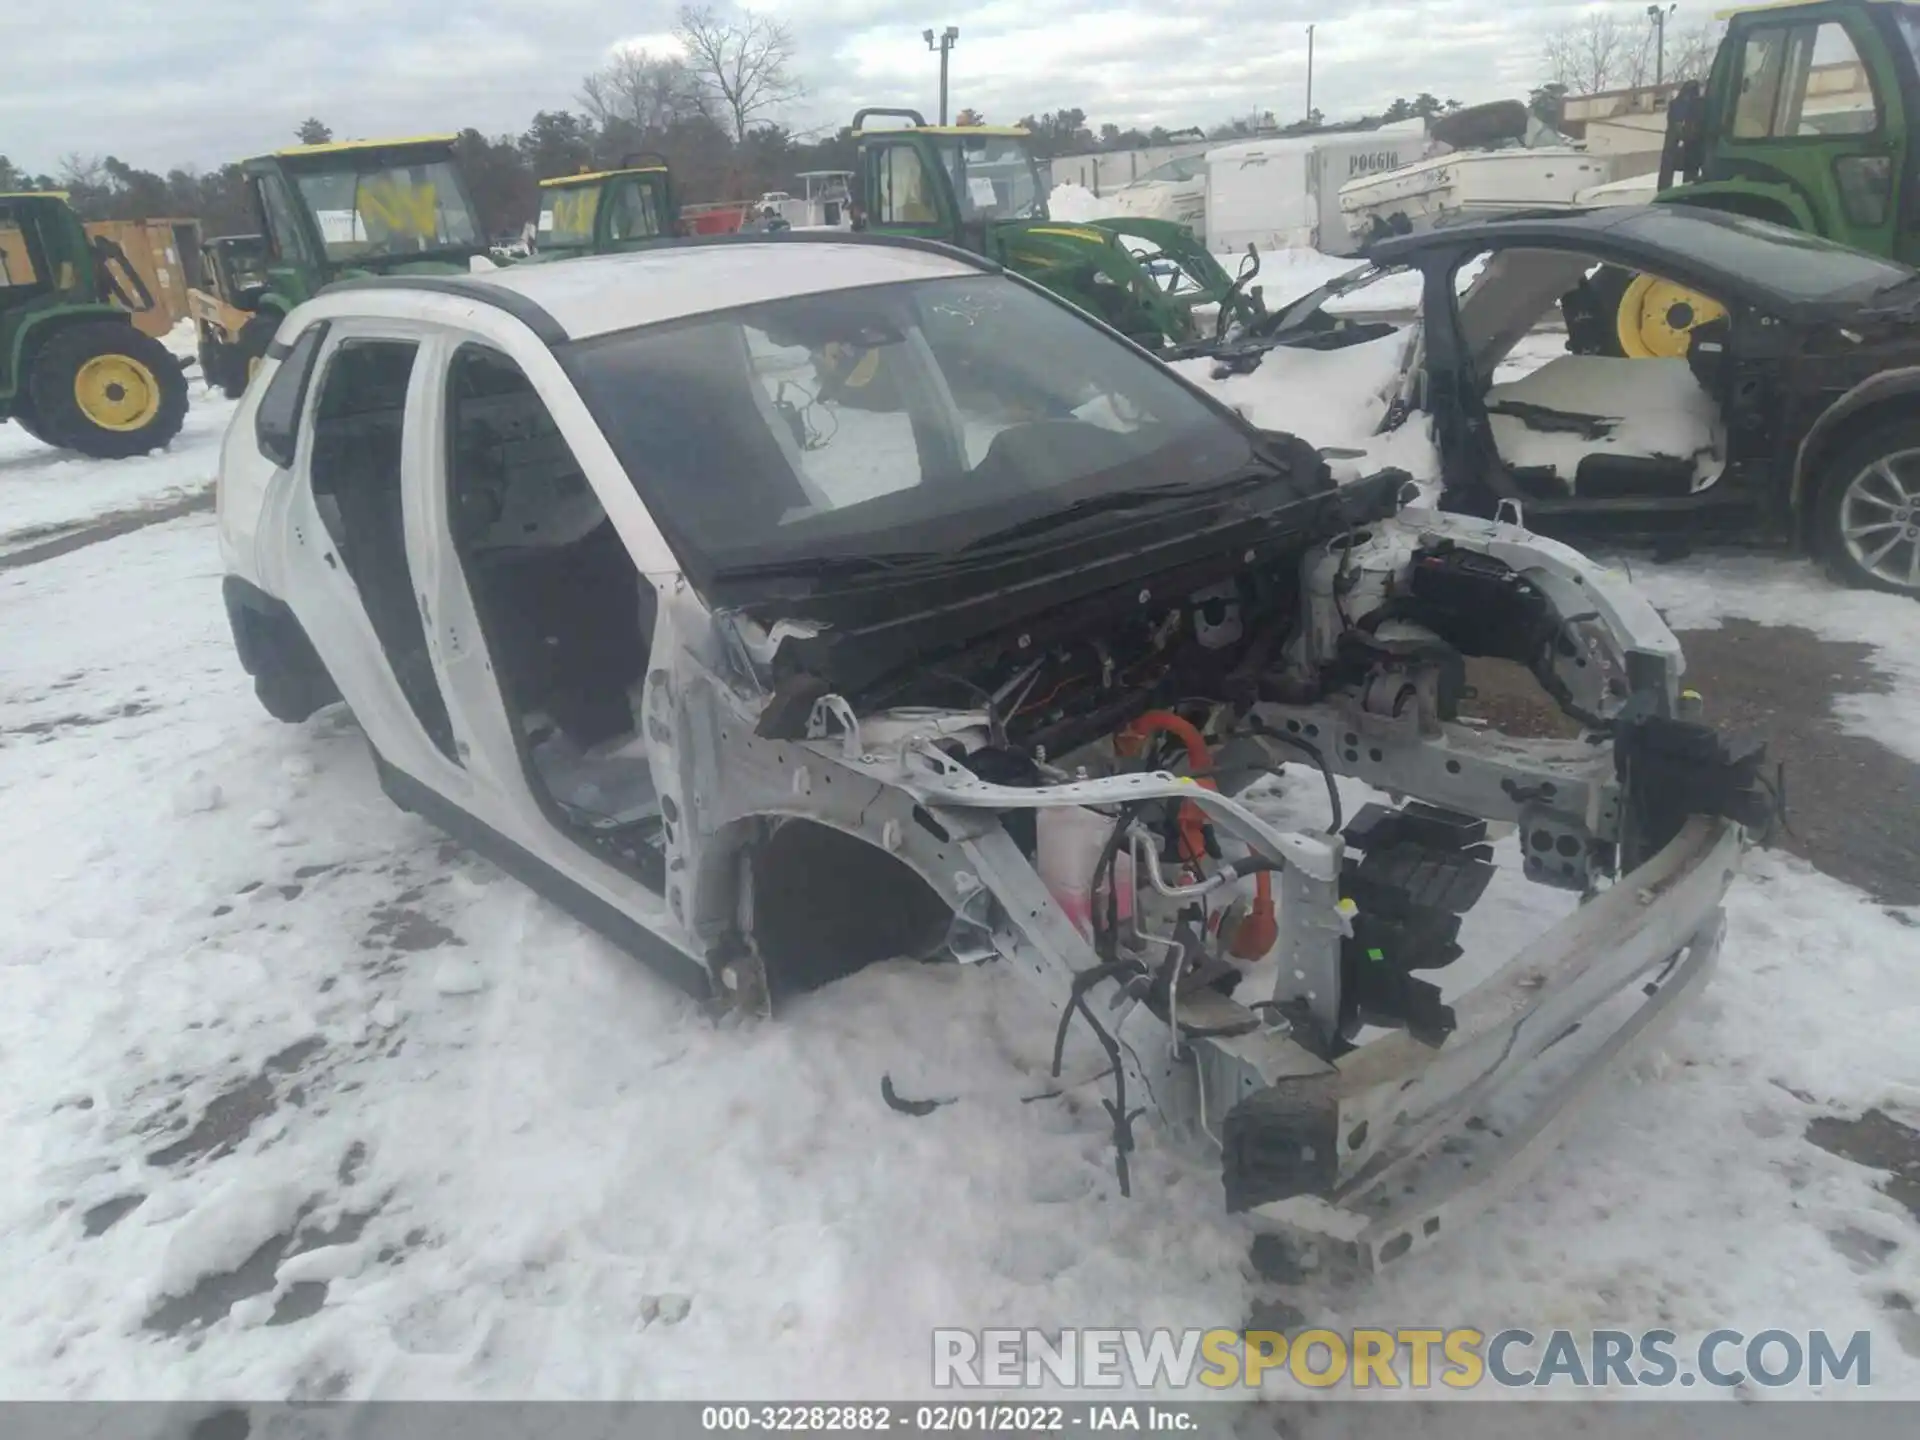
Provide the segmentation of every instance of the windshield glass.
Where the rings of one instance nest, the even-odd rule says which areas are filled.
[[[237,292],[264,288],[269,283],[268,268],[271,262],[270,250],[263,236],[233,243],[224,248],[224,264],[230,287]]]
[[[1137,183],[1162,182],[1186,182],[1202,177],[1206,169],[1205,155],[1196,155],[1169,161],[1147,172]]]
[[[817,557],[944,553],[1108,492],[1171,484],[1199,486],[1247,471],[1255,462],[1248,434],[1153,362],[1109,338],[1062,305],[999,276],[977,275],[807,295],[574,343],[561,351],[582,395],[689,572],[696,577]]]
[[[940,137],[937,147],[951,180],[963,221],[1036,217],[1044,193],[1024,137],[1011,136]]]
[[[305,204],[314,216],[330,262],[479,246],[479,229],[457,171],[450,160],[353,170],[298,174],[294,177]]]
[[[1622,231],[1719,271],[1742,278],[1793,301],[1860,300],[1912,278],[1914,272],[1907,267],[1816,236],[1740,216],[1683,210],[1679,207],[1655,207],[1623,223]]]

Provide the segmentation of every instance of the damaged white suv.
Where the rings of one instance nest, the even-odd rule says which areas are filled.
[[[271,713],[295,721],[342,697],[369,738],[386,791],[715,1004],[754,1010],[888,956],[1008,963],[1107,1052],[1120,1185],[1138,1111],[1219,1147],[1227,1206],[1334,1241],[1334,1260],[1372,1266],[1427,1243],[1546,1137],[1576,1095],[1709,972],[1740,847],[1770,810],[1758,762],[1681,715],[1677,642],[1648,604],[1573,551],[1504,524],[1401,508],[1404,475],[1335,480],[1312,448],[1246,422],[1086,316],[977,258],[920,242],[798,235],[702,243],[455,278],[400,277],[338,285],[290,314],[225,438],[218,495],[227,602],[239,655]],[[1461,917],[1489,886],[1498,837],[1517,832],[1526,878],[1579,893],[1578,908],[1459,995],[1421,977],[1458,958]],[[1514,739],[1460,714],[1468,657],[1523,663],[1582,730],[1578,739]],[[1342,817],[1336,772],[1394,797]]]

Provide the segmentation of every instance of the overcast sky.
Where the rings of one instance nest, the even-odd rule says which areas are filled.
[[[669,33],[676,4],[662,0],[181,0],[157,7],[150,0],[0,1],[0,152],[30,171],[55,170],[64,155],[116,155],[142,168],[209,167],[291,142],[298,122],[315,114],[343,136],[408,135],[477,127],[489,133],[519,132],[536,109],[574,108],[580,79],[621,42]],[[952,55],[951,106],[976,106],[992,121],[1078,104],[1093,123],[1203,125],[1262,108],[1285,120],[1305,112],[1306,24],[1316,22],[1314,103],[1334,119],[1425,90],[1467,102],[1523,96],[1538,78],[1541,37],[1598,7],[1645,26],[1645,4],[1589,5],[1577,0],[1423,3],[1418,0],[1132,0],[965,4],[945,0],[763,0],[759,7],[791,25],[808,94],[790,119],[800,129],[847,124],[857,104],[937,105],[937,65],[920,32],[954,23],[962,32]]]

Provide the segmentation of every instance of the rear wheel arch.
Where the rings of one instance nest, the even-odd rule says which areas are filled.
[[[1818,491],[1830,478],[1828,471],[1835,459],[1871,432],[1913,417],[1920,409],[1920,366],[1880,372],[1845,394],[1818,417],[1801,442],[1794,464],[1791,503],[1797,537],[1803,545],[1816,540]]]
[[[1907,395],[1907,403],[1876,404],[1862,409],[1837,433],[1818,470],[1811,473],[1804,518],[1810,546],[1837,580],[1849,585],[1892,592],[1920,599],[1920,462],[1920,418]]]

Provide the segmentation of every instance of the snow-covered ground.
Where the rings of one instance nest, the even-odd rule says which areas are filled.
[[[190,403],[180,436],[167,450],[134,460],[105,465],[45,445],[11,422],[0,422],[0,552],[37,537],[55,533],[102,514],[157,505],[207,492],[213,481],[219,442],[235,404],[202,385],[197,363],[188,364]],[[195,350],[192,322],[184,319],[161,342],[178,355],[191,356]]]
[[[1727,619],[1804,627],[1826,640],[1863,642],[1873,647],[1872,664],[1889,682],[1887,692],[1837,696],[1832,709],[1843,727],[1919,764],[1920,758],[1920,606],[1877,593],[1836,587],[1812,561],[1722,554],[1675,566],[1636,564],[1631,577],[1677,629],[1711,629]]]
[[[1221,1214],[1216,1173],[1144,1129],[1132,1200],[1118,1198],[1096,1093],[1039,1101],[1055,1017],[1001,967],[880,965],[757,1026],[716,1026],[635,962],[382,798],[361,737],[338,709],[291,728],[260,713],[230,649],[211,517],[201,514],[0,574],[0,788],[14,823],[0,829],[0,1127],[0,1397],[574,1397],[912,1395],[927,1391],[933,1325],[1238,1325],[1253,1295],[1243,1226]],[[1539,1178],[1440,1246],[1314,1316],[1331,1324],[1434,1325],[1874,1330],[1874,1394],[1920,1398],[1920,1343],[1887,1296],[1920,1294],[1920,1237],[1871,1171],[1810,1146],[1801,1133],[1815,1115],[1920,1114],[1920,1021],[1907,924],[1796,860],[1755,853],[1735,889],[1721,975],[1646,1066],[1613,1082]],[[1803,566],[1756,560],[1649,569],[1643,578],[1686,625],[1740,613],[1874,643],[1897,686],[1880,721],[1920,702],[1913,607],[1831,588]],[[37,470],[71,466],[69,518],[172,476],[210,476],[223,410],[196,385],[192,427],[163,457],[97,468],[9,447],[0,461],[0,534],[44,512]],[[1513,883],[1475,923],[1491,948],[1551,915],[1566,897]],[[956,1099],[922,1119],[893,1113],[879,1099],[883,1074],[905,1095]],[[1279,424],[1293,383],[1270,359],[1257,392]]]

